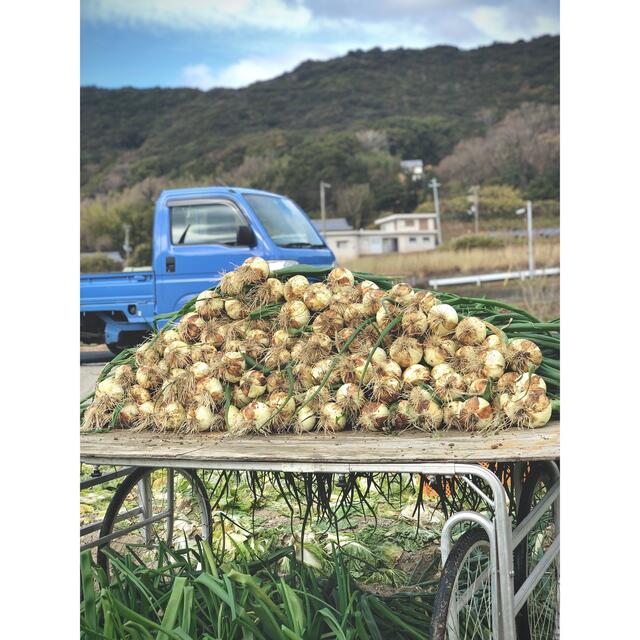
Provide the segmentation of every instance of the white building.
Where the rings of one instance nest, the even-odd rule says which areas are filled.
[[[435,249],[437,245],[436,213],[400,213],[386,216],[374,221],[380,229],[352,229],[344,218],[326,219],[326,231],[323,235],[327,243],[334,252],[338,260],[354,258],[366,255],[418,252]],[[322,220],[313,220],[314,225],[322,234]]]

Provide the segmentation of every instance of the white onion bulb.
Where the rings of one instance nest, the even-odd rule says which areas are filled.
[[[332,288],[339,287],[353,287],[355,280],[353,274],[349,269],[337,267],[328,273],[327,277],[327,281]]]
[[[406,368],[402,375],[403,384],[412,387],[419,384],[426,383],[430,380],[430,376],[429,369],[423,365],[419,364],[413,364]]]
[[[456,339],[463,345],[472,345],[476,346],[481,344],[486,337],[486,324],[479,318],[471,316],[462,319],[457,325],[455,331]]]
[[[342,431],[345,429],[347,422],[346,412],[339,404],[332,402],[328,402],[322,406],[320,413],[320,424],[322,428],[328,431]]]
[[[295,300],[302,301],[304,296],[310,285],[308,279],[303,275],[294,275],[285,282],[283,291],[286,302],[290,302]]]
[[[332,294],[329,288],[324,283],[318,282],[310,285],[304,293],[303,296],[303,302],[311,312],[318,312],[323,310],[331,304]]]
[[[423,356],[423,349],[419,342],[414,338],[404,336],[395,340],[392,344],[389,350],[389,357],[393,360],[402,368],[406,368],[411,365],[419,363]]]
[[[246,396],[251,399],[255,399],[261,396],[266,390],[266,377],[264,373],[258,370],[249,370],[244,373],[239,383],[239,387]]]
[[[461,413],[461,419],[463,427],[467,430],[472,431],[487,429],[493,424],[493,410],[490,404],[484,399],[480,397],[473,397],[464,402]]]
[[[362,428],[368,431],[382,431],[386,426],[390,416],[389,408],[384,403],[375,401],[370,401],[363,406],[358,417],[358,425]]]
[[[520,373],[526,373],[531,367],[534,371],[542,362],[543,357],[540,348],[533,342],[527,339],[522,339],[518,338],[510,341],[507,350],[507,361],[512,369]]]
[[[458,323],[458,317],[457,313],[453,307],[447,304],[436,304],[428,311],[427,318],[430,330],[433,335],[440,336],[448,335],[454,331]]]
[[[484,362],[482,372],[485,377],[495,380],[499,379],[504,374],[505,364],[504,358],[499,350],[493,349],[486,352],[484,358]]]
[[[208,320],[221,315],[224,308],[224,301],[217,291],[209,290],[205,290],[199,294],[196,300],[195,307],[196,311],[201,318]]]
[[[297,411],[296,418],[296,429],[299,433],[312,431],[315,427],[317,422],[317,416],[313,410],[308,406],[303,406]]]
[[[242,353],[230,351],[224,354],[222,358],[222,365],[224,372],[224,378],[229,382],[239,382],[245,370],[246,366],[244,355]]]

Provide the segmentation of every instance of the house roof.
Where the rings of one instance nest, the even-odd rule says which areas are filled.
[[[328,218],[325,220],[326,226],[326,231],[344,231],[354,229],[343,216],[339,218]],[[318,231],[322,232],[323,228],[323,223],[321,219],[312,219],[311,221],[312,223]]]
[[[378,225],[387,222],[395,220],[406,219],[426,219],[435,217],[437,215],[434,213],[398,213],[396,214],[391,214],[387,216],[377,219],[373,222]]]

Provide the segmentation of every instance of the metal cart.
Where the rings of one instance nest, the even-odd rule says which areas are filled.
[[[559,422],[553,422],[538,430],[511,430],[485,436],[477,434],[451,431],[434,435],[412,432],[393,435],[347,431],[328,436],[317,434],[258,436],[235,438],[215,433],[186,435],[120,431],[81,434],[81,461],[93,465],[111,465],[125,467],[109,475],[85,481],[84,487],[108,478],[124,477],[122,485],[116,491],[103,522],[85,526],[82,535],[100,532],[99,537],[84,543],[86,548],[107,544],[140,528],[147,534],[152,523],[166,519],[170,541],[176,519],[174,481],[177,476],[191,485],[199,506],[198,525],[204,537],[211,531],[211,516],[206,493],[194,469],[227,470],[286,471],[305,473],[411,473],[457,478],[479,496],[482,508],[454,513],[446,521],[441,536],[442,572],[432,620],[432,638],[488,638],[503,640],[559,637]],[[154,513],[150,501],[153,469],[167,473],[166,505]],[[488,463],[511,463],[510,491],[488,467]],[[133,485],[138,487],[138,505],[127,505],[122,498]],[[136,523],[114,532],[113,523],[134,515]],[[473,526],[454,541],[462,523]]]

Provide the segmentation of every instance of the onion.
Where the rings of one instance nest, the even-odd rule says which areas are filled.
[[[302,300],[293,300],[285,303],[281,308],[278,317],[282,327],[288,329],[299,329],[307,325],[310,320],[310,312]]]
[[[452,361],[452,365],[454,369],[464,374],[476,374],[480,373],[485,365],[486,353],[481,347],[466,345],[459,348],[455,353],[455,357]]]
[[[172,401],[163,406],[160,411],[160,419],[161,425],[164,429],[177,431],[183,428],[186,423],[186,413],[182,404],[176,401]]]
[[[328,402],[322,406],[320,413],[320,426],[327,431],[342,431],[345,429],[347,422],[345,410],[335,402]]]
[[[486,337],[486,324],[479,318],[471,316],[462,319],[455,328],[455,334],[457,341],[464,345],[480,345]]]
[[[458,323],[458,317],[457,313],[453,307],[447,304],[438,304],[431,307],[427,315],[428,324],[433,335],[442,336],[452,333],[455,329]]]
[[[485,377],[496,380],[498,379],[503,375],[505,366],[505,360],[500,351],[493,349],[486,352],[484,356],[484,361],[482,369],[482,373]]]
[[[357,328],[368,316],[365,306],[361,303],[352,303],[347,305],[344,311],[344,319],[345,323],[348,327]]]
[[[405,429],[415,425],[418,421],[418,417],[408,400],[402,398],[395,406],[391,413],[389,423],[393,430],[398,430]]]
[[[217,320],[212,320],[207,322],[201,333],[200,339],[202,343],[204,343],[219,348],[224,344],[229,325],[223,324]]]
[[[243,420],[249,425],[252,430],[261,431],[271,417],[271,410],[266,403],[258,401],[253,401],[241,410]]]
[[[246,430],[242,415],[239,409],[233,405],[230,405],[227,410],[225,419],[227,430],[231,433],[239,435],[243,433]]]
[[[513,399],[506,402],[504,406],[504,411],[509,421],[514,425],[531,428],[538,428],[547,424],[551,417],[552,411],[552,404],[542,389],[537,389],[529,392],[519,399]]]
[[[311,367],[303,363],[300,363],[294,366],[293,371],[295,378],[296,383],[298,387],[304,389],[308,389],[316,384],[313,376]]]
[[[127,402],[121,407],[119,414],[119,422],[121,426],[126,427],[130,427],[135,425],[138,419],[139,415],[139,410],[138,405],[134,402]]]
[[[279,346],[281,347],[276,346],[267,350],[264,357],[264,362],[267,367],[271,369],[275,369],[286,366],[292,359],[292,353],[285,347]]]
[[[488,335],[485,339],[482,344],[483,347],[488,350],[493,349],[500,351],[504,356],[507,352],[507,348],[506,344],[500,336],[493,333]]]
[[[204,384],[204,388],[209,395],[213,403],[217,405],[221,404],[224,400],[224,389],[219,379],[215,377],[210,377]]]
[[[312,431],[316,425],[317,421],[317,416],[313,410],[308,406],[303,406],[297,411],[296,418],[296,429],[299,433]]]
[[[176,329],[172,328],[162,332],[161,336],[165,347],[172,343],[172,342],[182,340],[179,333]]]
[[[324,283],[318,282],[309,286],[304,293],[302,298],[304,303],[311,312],[318,312],[323,310],[331,304],[332,294],[329,288]]]
[[[197,431],[203,432],[212,430],[217,421],[216,420],[216,416],[207,405],[199,405],[189,409],[188,414],[189,421]]]
[[[494,417],[491,405],[484,399],[480,397],[474,397],[464,401],[461,413],[461,423],[466,430],[471,431],[483,430],[492,426]]]
[[[146,365],[147,366],[152,366],[157,364],[161,357],[161,353],[156,349],[154,344],[150,342],[146,342],[136,349],[135,356],[135,361],[138,366]]]
[[[386,310],[392,311],[391,305],[387,304],[387,307],[381,305],[376,314],[376,325],[382,330],[395,318]]]
[[[270,304],[278,303],[284,299],[284,285],[278,278],[268,278],[265,282],[259,285],[254,292],[256,304],[258,307]]]
[[[521,375],[516,372],[507,372],[502,375],[496,382],[496,389],[498,393],[506,393],[510,395],[515,394],[516,386],[516,382]]]
[[[293,343],[293,339],[291,335],[284,329],[277,329],[273,334],[271,338],[271,346],[282,346],[284,347],[289,346]]]
[[[438,397],[446,401],[454,400],[462,396],[465,391],[465,385],[461,376],[456,373],[450,373],[441,376],[435,380],[434,389]]]
[[[510,341],[507,350],[507,362],[512,369],[520,373],[526,373],[531,367],[534,371],[542,362],[542,354],[540,348],[533,342],[527,339],[522,339],[518,338]]]
[[[312,368],[311,373],[316,384],[324,383],[325,377],[333,367],[333,359],[329,358],[325,358],[317,362]],[[327,384],[332,384],[339,381],[339,377],[334,368],[329,375],[327,382]]]
[[[189,369],[197,382],[206,378],[210,375],[210,366],[203,362],[195,362]]]
[[[182,341],[186,343],[193,343],[197,341],[206,323],[197,313],[188,313],[183,316],[178,325],[178,332]]]
[[[239,387],[246,396],[251,399],[255,399],[261,396],[266,390],[266,377],[260,370],[251,370],[245,372],[240,380]]]
[[[417,310],[415,311],[408,311],[403,315],[401,323],[403,333],[409,336],[422,336],[428,329],[427,316],[421,311]]]
[[[486,391],[489,381],[487,378],[477,378],[475,377],[471,380],[466,381],[467,393],[471,395],[478,396],[483,395]]]
[[[393,360],[387,359],[380,361],[376,362],[376,373],[380,375],[387,376],[391,376],[399,378],[403,377],[402,376],[402,369],[398,363]]]
[[[231,397],[233,404],[239,408],[242,408],[246,406],[250,403],[252,399],[246,395],[240,386],[233,386],[232,388]]]
[[[446,362],[454,356],[456,346],[454,341],[442,338],[430,337],[424,345],[424,359],[427,364],[432,367]]]
[[[327,280],[331,288],[342,287],[352,287],[355,281],[353,273],[349,270],[345,268],[340,268],[338,267],[329,272],[327,276]]]
[[[416,385],[429,382],[430,378],[429,370],[424,365],[418,364],[413,364],[406,368],[402,375],[402,380],[404,384],[410,387],[416,386]]]
[[[272,394],[275,391],[285,390],[288,389],[289,383],[287,374],[283,371],[275,371],[268,376],[266,381],[267,385],[267,391]]]
[[[417,426],[429,431],[437,430],[442,425],[443,419],[443,411],[439,404],[432,398],[428,403],[418,414],[418,419]]]
[[[224,308],[226,313],[231,319],[236,320],[244,318],[248,315],[249,311],[248,307],[242,302],[238,299],[234,298],[227,298],[224,303]]]
[[[529,374],[528,372],[519,376],[516,380],[514,386],[514,390],[518,395],[527,393],[531,391],[538,390],[546,391],[546,384],[543,378],[536,374]]]
[[[415,295],[413,288],[409,283],[400,282],[393,286],[388,293],[388,296],[398,303],[406,306],[411,302]]]
[[[193,363],[202,362],[210,365],[215,359],[218,353],[216,347],[211,344],[197,343],[191,346],[190,353],[191,359]]]
[[[242,265],[238,270],[248,284],[255,284],[266,281],[270,275],[270,268],[268,262],[264,259],[258,256],[251,256],[244,261]]]
[[[321,333],[332,337],[344,327],[344,321],[342,315],[333,310],[329,309],[320,313],[314,320],[312,324],[312,328],[315,333]]]
[[[382,305],[381,301],[386,295],[385,291],[378,289],[367,289],[362,296],[362,304],[367,316],[372,316],[377,314]]]
[[[353,415],[360,409],[364,401],[364,396],[359,386],[354,383],[344,383],[336,392],[336,403],[349,414]]]
[[[276,391],[269,396],[267,400],[267,404],[271,411],[271,415],[276,427],[281,428],[290,422],[295,414],[296,408],[296,404],[294,399],[288,397],[288,393],[281,391]]]
[[[392,376],[383,376],[373,380],[371,386],[371,393],[372,399],[387,404],[398,398],[402,388],[402,384],[399,378]]]
[[[230,351],[224,354],[222,360],[222,366],[224,369],[224,378],[229,382],[239,382],[246,368],[245,359],[242,353]]]
[[[136,372],[136,383],[144,389],[157,389],[162,383],[162,376],[160,375],[155,367],[141,366]]]
[[[97,430],[109,426],[111,415],[111,409],[94,400],[95,401],[86,408],[83,414],[83,421],[81,429],[83,431]]]
[[[107,377],[99,383],[96,388],[96,399],[99,399],[103,401],[106,406],[114,406],[122,400],[124,396],[124,389],[121,384],[116,381],[113,377]]]
[[[417,291],[412,301],[415,306],[416,303],[418,307],[423,313],[428,314],[431,308],[440,303],[435,296],[431,292],[427,291]]]
[[[155,424],[156,411],[154,402],[148,401],[139,405],[138,410],[139,412],[137,420],[136,430],[141,430],[149,427]]]
[[[143,404],[151,399],[151,395],[148,389],[138,384],[131,386],[129,393],[133,400],[139,405]]]
[[[369,280],[364,280],[356,285],[356,289],[360,294],[361,300],[368,291],[379,290],[379,286],[375,283]]]
[[[463,427],[462,416],[462,411],[464,404],[462,401],[455,400],[445,403],[443,406],[443,416],[445,424],[449,427],[459,429]]]
[[[324,334],[313,334],[305,341],[299,341],[300,351],[297,355],[297,359],[307,364],[311,364],[325,358],[331,354],[333,346],[333,342],[330,337]]]
[[[316,412],[320,412],[322,406],[330,401],[330,394],[328,388],[317,385],[309,388],[304,395],[302,405],[311,407]]]
[[[295,275],[287,280],[284,285],[284,297],[287,302],[290,302],[295,300],[302,301],[304,296],[310,285],[308,279],[303,275]]]
[[[181,368],[191,364],[190,350],[189,346],[184,342],[180,340],[174,340],[164,349],[164,358],[167,364],[171,368]]]
[[[392,344],[389,350],[389,357],[393,360],[402,368],[406,368],[413,364],[419,363],[423,356],[423,349],[418,341],[414,338],[404,336],[395,340]]]
[[[235,270],[224,274],[220,281],[220,291],[226,296],[232,296],[239,295],[243,289],[243,284],[242,277]]]
[[[358,426],[368,431],[381,431],[386,427],[390,414],[388,407],[384,403],[377,401],[369,401],[363,406],[358,417]]]
[[[441,363],[433,367],[431,371],[431,376],[434,381],[443,376],[448,374],[455,373],[453,369],[449,364],[445,363]]]
[[[112,374],[115,381],[121,385],[124,389],[128,389],[135,381],[135,373],[132,367],[128,364],[124,364],[118,366],[113,369]]]
[[[224,308],[224,301],[217,291],[211,290],[205,290],[199,294],[196,300],[195,308],[198,315],[205,320],[209,320],[213,318],[221,315]]]

